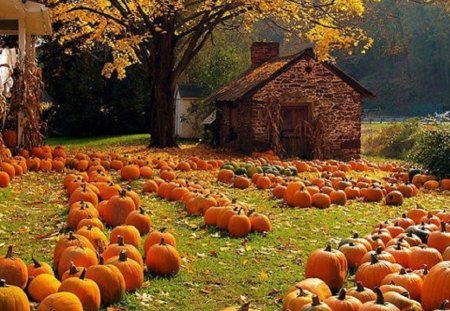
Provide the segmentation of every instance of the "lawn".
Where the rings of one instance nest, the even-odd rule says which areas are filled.
[[[274,231],[266,235],[251,234],[248,239],[233,239],[215,229],[205,229],[202,225],[202,218],[188,216],[181,204],[170,203],[155,196],[141,194],[142,204],[150,214],[155,228],[167,227],[173,232],[177,240],[177,248],[182,257],[182,270],[172,279],[146,278],[145,286],[136,293],[130,294],[117,306],[127,310],[218,310],[224,307],[250,301],[254,307],[264,310],[280,310],[280,299],[289,286],[303,279],[304,264],[309,253],[330,243],[335,246],[340,238],[349,236],[353,232],[368,233],[377,221],[395,217],[419,203],[430,209],[445,208],[450,198],[448,194],[428,194],[421,191],[417,197],[408,199],[401,207],[388,207],[381,203],[368,203],[349,201],[345,207],[333,206],[327,210],[287,208],[281,201],[273,199],[270,192],[255,189],[237,190],[216,182],[217,171],[179,173],[179,175],[249,204],[257,210],[269,216],[274,226]],[[15,244],[16,253],[29,263],[32,256],[51,263],[52,253],[58,233],[63,231],[67,213],[67,198],[62,185],[64,173],[29,173],[15,180],[10,188],[0,190],[0,252],[5,254],[8,244]],[[237,156],[190,144],[182,144],[182,149],[155,150],[145,149],[147,135],[134,135],[91,139],[49,139],[48,143],[54,145],[63,144],[72,154],[80,150],[87,152],[98,150],[125,153],[152,158],[163,158],[193,154],[201,154],[208,158],[231,158]],[[134,190],[141,193],[143,179],[130,183]],[[381,178],[387,174],[376,171],[371,177]],[[116,173],[111,172],[117,182],[124,186]]]

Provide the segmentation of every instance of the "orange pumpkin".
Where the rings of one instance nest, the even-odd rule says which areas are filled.
[[[158,275],[166,276],[171,275],[176,275],[181,267],[181,260],[179,255],[175,248],[171,245],[166,243],[165,242],[163,237],[160,242],[160,243],[152,245],[149,249],[146,254],[146,262],[147,270],[151,273]]]
[[[28,270],[26,264],[19,258],[13,256],[13,247],[14,246],[10,245],[5,256],[0,256],[0,279],[2,279],[8,284],[12,286],[16,286],[25,289],[28,279]]]
[[[320,249],[313,252],[308,258],[305,269],[305,278],[320,278],[333,290],[337,290],[341,288],[346,277],[348,268],[345,256],[342,252],[336,250],[332,250],[329,244],[324,250]]]

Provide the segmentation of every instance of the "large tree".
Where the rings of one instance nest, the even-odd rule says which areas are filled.
[[[152,146],[160,147],[175,146],[174,123],[175,109],[174,94],[178,80],[194,58],[199,53],[218,27],[227,28],[231,30],[242,29],[250,30],[254,23],[262,21],[296,36],[303,36],[306,40],[316,43],[316,50],[320,58],[328,58],[330,49],[341,48],[364,50],[371,45],[371,40],[367,38],[362,30],[354,26],[354,21],[363,16],[365,9],[365,2],[375,0],[46,0],[54,7],[53,11],[57,24],[57,36],[60,42],[75,41],[79,47],[88,49],[97,43],[109,45],[114,59],[104,67],[103,73],[107,76],[117,74],[120,78],[126,76],[126,68],[137,63],[144,67],[147,74],[151,97],[149,127]]]

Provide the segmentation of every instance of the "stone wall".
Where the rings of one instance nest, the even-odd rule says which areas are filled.
[[[274,100],[279,100],[282,106],[284,102],[304,104],[308,103],[311,107],[312,117],[315,121],[319,118],[323,120],[326,145],[323,150],[325,157],[347,159],[359,157],[360,152],[361,128],[361,95],[322,64],[312,59],[305,58],[296,64],[290,69],[266,85],[253,96],[253,101],[263,102],[270,98]],[[265,122],[253,121],[254,126],[253,130],[255,134],[252,140],[261,141],[267,130]],[[257,117],[257,111],[262,109],[260,104],[255,104],[252,117]],[[266,145],[270,144],[266,140]]]

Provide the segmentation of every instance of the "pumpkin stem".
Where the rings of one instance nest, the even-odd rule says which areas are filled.
[[[406,269],[402,267],[399,273],[401,275],[405,275],[407,273]]]
[[[73,240],[78,239],[74,236],[74,232],[72,231],[71,231],[69,233],[69,240]]]
[[[376,304],[383,305],[385,305],[385,302],[383,294],[379,288],[377,286],[374,290],[374,291],[377,295]]]
[[[72,275],[74,275],[79,271],[76,266],[75,267],[73,260],[70,264],[69,274]]]
[[[365,291],[365,289],[362,282],[360,281],[359,280],[356,284],[356,288],[357,292],[361,292]]]
[[[13,245],[9,245],[8,248],[7,253],[5,257],[6,258],[12,258],[13,250]]]
[[[104,265],[104,259],[102,255],[99,255],[98,257],[99,261],[99,265]]]
[[[330,252],[332,251],[331,245],[329,244],[328,244],[325,249],[325,251]]]
[[[88,225],[87,228],[90,232],[93,228],[93,225]]]
[[[354,247],[355,245],[352,241],[351,243],[350,241],[349,246]]]
[[[166,244],[164,238],[161,238],[160,245],[165,245]]]
[[[371,265],[373,265],[379,262],[377,255],[372,253],[371,256]]]
[[[164,227],[159,230],[162,234],[163,233],[167,231],[167,229],[168,228]]]
[[[87,269],[85,268],[83,268],[82,272],[79,278],[82,280],[84,280],[86,276],[86,273]]]
[[[338,298],[339,300],[344,301],[346,298],[346,294],[347,292],[345,288],[342,288],[339,293]]]
[[[0,279],[0,288],[2,288],[6,286],[6,281],[4,279]]]
[[[378,246],[376,250],[376,255],[378,255],[382,254],[383,249],[382,248],[381,246]]]
[[[137,207],[139,208],[140,214],[145,215],[145,211],[142,206]]]
[[[450,303],[449,300],[444,300],[441,305],[439,309],[446,310],[447,310],[447,307],[449,304]],[[5,280],[0,280],[0,288],[1,286],[1,282]]]
[[[32,256],[32,260],[35,268],[39,268],[41,267],[41,263],[34,258],[34,256]]]
[[[423,271],[424,269],[423,273],[424,275],[428,275],[429,270],[427,265],[425,263],[423,266]]]
[[[123,246],[125,245],[124,243],[124,239],[122,235],[118,235],[118,244],[119,246]]]
[[[297,296],[298,297],[304,297],[308,295],[304,292],[304,291],[302,287],[298,286],[295,287],[297,288],[299,292]]]
[[[126,261],[127,261],[128,257],[127,259],[127,255],[126,250],[122,250],[120,253],[119,257],[119,261],[123,262]]]
[[[119,193],[119,194],[121,197],[125,197],[127,193],[127,191],[122,189]]]
[[[319,297],[316,295],[314,295],[312,299],[312,304],[310,305],[314,306],[317,306],[321,304]]]
[[[359,234],[355,232],[353,235],[354,240],[355,239],[359,238]]]
[[[248,302],[246,303],[239,308],[238,311],[249,311],[250,309],[250,302]]]
[[[446,232],[446,223],[445,222],[441,222],[441,232]]]
[[[401,243],[399,242],[397,242],[395,249],[397,250],[401,250],[402,248]]]

